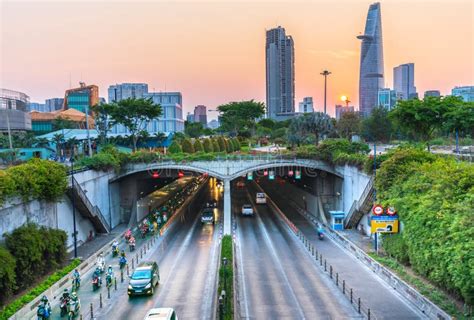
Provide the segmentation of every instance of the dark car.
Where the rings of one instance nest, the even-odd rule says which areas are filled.
[[[128,289],[128,294],[129,296],[146,294],[153,295],[154,289],[158,284],[160,279],[158,266],[156,262],[151,261],[140,263],[138,267],[134,271],[130,278]]]

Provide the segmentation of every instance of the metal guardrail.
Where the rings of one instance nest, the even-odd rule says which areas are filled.
[[[73,194],[75,190],[78,196],[85,205],[91,214],[93,216],[98,218],[108,233],[111,229],[110,226],[106,220],[103,216],[100,209],[97,205],[93,205],[90,201],[80,185],[74,177],[73,176],[72,182],[72,186]]]

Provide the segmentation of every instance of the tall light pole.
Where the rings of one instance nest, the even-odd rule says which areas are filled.
[[[324,72],[319,73],[324,76],[324,114],[327,114],[327,76],[331,74],[331,72],[327,70],[322,71]]]

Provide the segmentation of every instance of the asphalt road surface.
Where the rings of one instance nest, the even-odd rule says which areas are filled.
[[[249,183],[245,189],[232,188],[232,208],[235,219],[237,251],[236,256],[237,268],[236,272],[238,276],[237,285],[238,290],[237,319],[356,319],[361,318],[332,283],[321,274],[317,267],[302,246],[292,234],[282,220],[266,205],[256,205],[253,198],[256,192]],[[241,206],[246,202],[254,206],[255,215],[251,217],[244,217],[240,215]]]

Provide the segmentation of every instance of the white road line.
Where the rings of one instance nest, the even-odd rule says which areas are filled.
[[[245,280],[245,274],[243,264],[243,260],[240,242],[241,235],[240,228],[237,228],[238,235],[237,239],[238,245],[236,242],[239,259],[239,273],[241,276],[242,290],[244,307],[245,315],[245,319],[248,319],[249,317],[248,302],[246,285]]]

